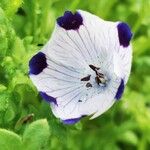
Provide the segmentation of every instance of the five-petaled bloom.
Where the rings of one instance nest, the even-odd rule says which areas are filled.
[[[121,98],[131,70],[132,52],[130,41],[132,37],[132,34],[129,27],[126,23],[105,21],[94,15],[82,10],[79,10],[74,13],[66,11],[63,16],[58,18],[51,38],[48,42],[42,49],[42,50],[32,57],[29,63],[30,70],[29,73],[31,79],[43,98],[48,102],[49,102],[53,112],[56,117],[61,119],[65,124],[72,124],[78,122],[82,117],[92,115],[91,119],[99,116],[111,107],[115,102]]]

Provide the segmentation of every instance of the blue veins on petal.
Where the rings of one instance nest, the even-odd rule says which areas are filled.
[[[58,18],[57,19],[57,24],[63,28],[67,30],[71,30],[71,29],[75,30],[79,29],[80,25],[84,24],[83,23],[83,19],[81,15],[79,14],[81,13],[75,12],[74,14],[70,11],[65,11],[64,15]]]
[[[43,71],[43,68],[44,70],[47,66],[46,58],[44,53],[40,52],[38,53],[32,57],[30,61],[29,62],[29,74],[32,74],[37,75]]]
[[[115,97],[116,100],[119,100],[121,98],[124,91],[125,85],[124,84],[124,80],[122,78],[121,81],[116,94]]]
[[[130,41],[132,37],[132,33],[129,26],[125,23],[121,22],[123,23],[119,23],[117,26],[119,39],[120,45],[123,45],[121,46],[125,47],[129,46]]]
[[[50,103],[55,103],[53,104],[57,105],[57,102],[55,98],[48,95],[44,92],[39,92],[43,99]]]

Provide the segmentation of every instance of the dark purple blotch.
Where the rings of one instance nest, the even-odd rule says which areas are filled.
[[[71,124],[69,125],[74,124],[78,122],[84,117],[86,117],[86,115],[82,115],[81,117],[68,119],[64,120],[61,121],[65,124]]]
[[[56,98],[53,97],[48,95],[44,92],[39,92],[43,99],[50,103],[54,103],[56,106],[57,104]]]
[[[78,117],[80,118],[75,118],[64,120],[61,121],[65,124],[74,124],[78,122],[79,122],[82,117]]]
[[[57,19],[57,24],[63,28],[67,30],[71,30],[71,29],[75,30],[79,29],[80,25],[84,24],[83,23],[83,19],[79,12],[75,12],[74,14],[70,11],[65,11],[64,15],[58,18]]]
[[[129,26],[125,23],[122,22],[118,24],[117,27],[118,31],[119,41],[121,46],[125,47],[129,46],[130,41],[132,37],[132,33]]]
[[[119,100],[121,98],[124,91],[125,85],[124,84],[124,80],[122,78],[121,81],[116,94],[115,97],[116,100]]]
[[[47,64],[45,54],[41,52],[38,53],[32,57],[30,61],[29,62],[29,74],[33,74],[36,75],[42,72],[44,68],[45,69],[47,66]]]

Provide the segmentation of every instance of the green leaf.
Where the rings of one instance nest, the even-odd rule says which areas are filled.
[[[16,134],[15,133],[4,129],[0,129],[0,149],[5,150],[21,150],[21,148],[22,144],[21,137]]]
[[[0,113],[2,111],[6,111],[8,107],[9,101],[9,97],[7,93],[0,93]]]
[[[8,44],[7,33],[7,27],[4,25],[0,24],[0,54],[1,58],[3,55],[4,57],[8,48]]]
[[[138,141],[138,137],[137,136],[134,132],[129,130],[130,131],[124,132],[126,133],[121,134],[120,139],[122,141],[129,144],[136,145],[137,145]]]
[[[17,84],[14,89],[15,92],[19,94],[20,98],[20,102],[21,100],[23,105],[27,105],[31,104],[36,105],[38,104],[37,96],[37,92],[30,86],[27,84]]]
[[[9,102],[8,108],[5,113],[4,117],[4,121],[5,123],[9,123],[11,121],[15,118],[16,112],[14,111],[18,111],[16,109],[16,107],[13,102]]]
[[[2,7],[5,11],[8,17],[12,17],[20,6],[21,6],[22,2],[22,0],[1,0],[0,4],[1,4]]]
[[[30,124],[26,129],[23,135],[23,144],[25,148],[23,149],[28,150],[38,150],[43,149],[47,150],[48,142],[50,136],[50,132],[48,123],[46,119],[40,119],[42,120],[38,120]]]
[[[1,92],[7,89],[7,87],[2,84],[0,84],[0,92]]]
[[[20,38],[16,37],[14,41],[14,46],[13,44],[12,50],[13,54],[12,52],[13,59],[14,57],[16,61],[20,62],[22,60],[23,61],[26,56],[25,49],[23,43],[23,42]]]

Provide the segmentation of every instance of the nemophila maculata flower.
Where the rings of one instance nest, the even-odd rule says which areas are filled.
[[[56,22],[55,28],[51,37],[47,44],[36,54],[30,59],[29,66],[30,69],[29,74],[31,79],[42,97],[50,104],[52,111],[56,117],[61,119],[66,124],[73,124],[77,122],[85,116],[91,116],[92,119],[97,117],[106,111],[117,101],[121,98],[131,70],[132,52],[130,41],[132,37],[132,34],[128,25],[123,22],[115,22],[105,21],[94,15],[85,11],[79,10],[74,13],[66,11],[63,16],[59,17]]]

